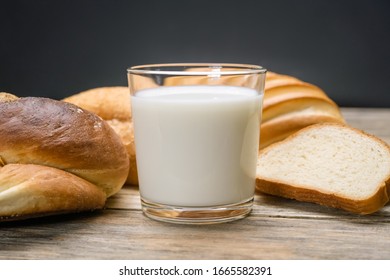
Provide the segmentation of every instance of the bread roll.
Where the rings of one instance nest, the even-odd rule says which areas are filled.
[[[131,121],[132,117],[131,113],[130,94],[128,87],[101,87],[84,91],[66,98],[63,101],[70,103],[92,112],[96,114],[105,120],[113,120],[113,119],[125,122]]]
[[[126,179],[129,168],[129,161],[127,153],[119,137],[107,123],[96,115],[71,104],[46,98],[29,97],[25,98],[12,97],[0,93],[0,165],[4,167],[0,168],[0,218],[9,215],[21,217],[62,212],[68,212],[99,208],[103,207],[105,199],[119,191]],[[34,197],[32,206],[24,202],[27,192],[29,197]],[[51,199],[56,195],[65,200],[60,203]],[[16,187],[11,190],[7,187],[14,182]],[[34,172],[38,174],[27,180]],[[11,204],[15,206],[9,213]],[[16,183],[20,179],[23,185]],[[13,196],[9,197],[11,192]]]
[[[81,211],[100,209],[104,207],[106,199],[106,194],[102,189],[91,183],[67,172],[52,167],[29,164],[8,164],[0,169],[0,221],[9,220],[25,219],[30,217],[34,217]]]
[[[127,151],[129,158],[129,171],[126,183],[133,185],[138,185],[138,179],[133,129],[129,89],[126,87],[104,87],[87,90],[64,99],[63,101],[74,104],[80,107],[90,111],[100,116],[113,128],[120,137]]]

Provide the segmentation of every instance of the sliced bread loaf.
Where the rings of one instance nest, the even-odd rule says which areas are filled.
[[[336,103],[327,96],[325,92],[318,87],[309,83],[304,82],[294,77],[268,72],[266,77],[265,86],[265,91],[263,103],[263,113],[261,127],[261,131],[260,150],[273,143],[283,139],[304,127],[314,124],[327,122],[344,123],[345,122]]]
[[[270,194],[303,201],[312,202],[361,214],[373,213],[381,208],[389,201],[390,183],[390,148],[388,144],[377,138],[364,132],[342,124],[330,123],[322,123],[309,126],[299,131],[280,142],[271,145],[261,151],[259,157],[258,162],[256,186],[259,191]]]

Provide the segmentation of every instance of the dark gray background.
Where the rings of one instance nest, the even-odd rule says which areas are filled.
[[[36,1],[0,0],[0,91],[6,91],[21,96],[45,96],[58,99],[93,87],[117,85],[127,85],[126,68],[136,64],[175,62],[229,62],[259,64],[272,71],[293,75],[320,86],[341,106],[390,107],[390,1],[302,1],[209,0],[121,1],[109,0],[87,1]]]

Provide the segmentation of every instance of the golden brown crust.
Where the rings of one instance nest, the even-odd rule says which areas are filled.
[[[18,99],[18,97],[12,94],[4,92],[0,92],[0,102],[8,102],[13,101],[17,99]]]
[[[256,189],[262,192],[273,195],[297,200],[299,201],[316,203],[321,205],[340,209],[359,214],[370,214],[375,212],[382,208],[389,200],[388,191],[384,184],[378,188],[377,192],[369,198],[362,200],[355,200],[334,195],[335,194],[325,193],[303,187],[288,185],[278,181],[271,181],[267,179],[256,178]]]
[[[358,200],[348,198],[329,193],[322,192],[302,186],[295,186],[284,183],[276,179],[264,178],[257,175],[256,182],[256,188],[260,191],[269,194],[294,199],[300,201],[311,202],[331,207],[342,209],[351,212],[361,214],[369,214],[377,211],[383,207],[389,201],[390,183],[390,173],[388,176],[378,187],[376,193],[366,199]],[[390,153],[390,145],[378,138],[365,132],[342,123],[318,123],[306,127],[288,137],[282,141],[270,145],[262,150],[259,154],[259,158],[271,150],[279,145],[282,145],[285,141],[289,141],[307,130],[315,129],[324,126],[332,126],[345,127],[358,133],[366,136],[380,144]]]
[[[264,99],[263,102],[263,114],[261,128],[261,134],[260,147],[261,149],[271,144],[283,139],[302,128],[316,123],[327,122],[338,122],[343,123],[345,122],[336,103],[332,100],[317,86],[301,81],[295,77],[268,72],[266,78]]]
[[[272,119],[266,122],[261,124],[260,135],[260,150],[272,144],[284,139],[289,136],[298,131],[308,126],[319,123],[341,123],[344,121],[336,116],[330,114],[326,114],[321,112],[300,112],[286,115],[285,115]]]
[[[63,101],[71,103],[96,114],[105,120],[109,120],[116,119],[122,121],[131,121],[130,93],[128,87],[117,87],[104,87],[96,88],[84,91],[66,98]]]
[[[326,99],[315,97],[302,96],[302,97],[293,98],[291,99],[287,98],[279,102],[263,108],[262,117],[262,123],[266,122],[271,119],[284,115],[289,114],[296,112],[304,112],[309,110],[315,112],[332,115],[340,119],[341,122],[344,122],[343,118],[339,109],[337,105],[335,105],[333,101],[329,102],[327,98]]]
[[[268,73],[267,76],[265,86],[265,91],[266,91],[271,88],[289,85],[290,84],[295,84],[299,85],[304,84],[303,82],[296,78],[290,76],[276,75],[272,78],[268,78]]]
[[[99,209],[103,208],[106,200],[106,195],[104,191],[91,183],[67,172],[58,169],[45,166],[26,164],[9,164],[0,168],[0,221],[22,219],[32,217],[51,215],[61,213],[81,212],[82,211]]]
[[[290,82],[285,84],[273,87],[270,87],[265,91],[263,108],[266,108],[275,104],[286,100],[291,99],[306,97],[316,97],[316,98],[328,101],[330,103],[335,104],[325,93],[316,86],[298,81],[293,81],[295,82]]]
[[[85,91],[66,98],[64,101],[77,105],[96,114],[105,120],[114,130],[120,137],[127,151],[129,158],[129,172],[126,181],[127,184],[138,185],[138,179],[137,170],[135,149],[131,111],[131,102],[129,90],[127,87],[103,87]]]
[[[275,80],[288,79],[295,80],[299,80],[298,78],[291,76],[283,74],[275,73],[276,72],[267,71],[266,76],[266,82],[269,82]]]
[[[138,185],[138,175],[136,161],[136,154],[134,138],[134,130],[132,122],[124,122],[117,120],[113,119],[107,121],[110,126],[116,131],[121,138],[129,156],[130,164],[129,172],[127,178],[126,183],[130,185]]]
[[[108,124],[97,116],[74,105],[45,98],[37,98],[32,97],[18,99],[12,102],[0,103],[0,132],[1,138],[0,155],[4,164],[17,163],[42,165],[54,167],[72,173],[97,185],[109,196],[117,192],[122,186],[127,176],[129,166],[127,153],[120,139]]]

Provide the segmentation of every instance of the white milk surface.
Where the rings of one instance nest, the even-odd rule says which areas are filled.
[[[164,87],[139,91],[132,99],[132,112],[134,123],[137,160],[141,197],[151,202],[175,206],[214,206],[242,202],[253,197],[255,187],[256,165],[258,150],[262,95],[258,95],[255,90],[240,87],[226,86],[179,86],[177,87]]]

